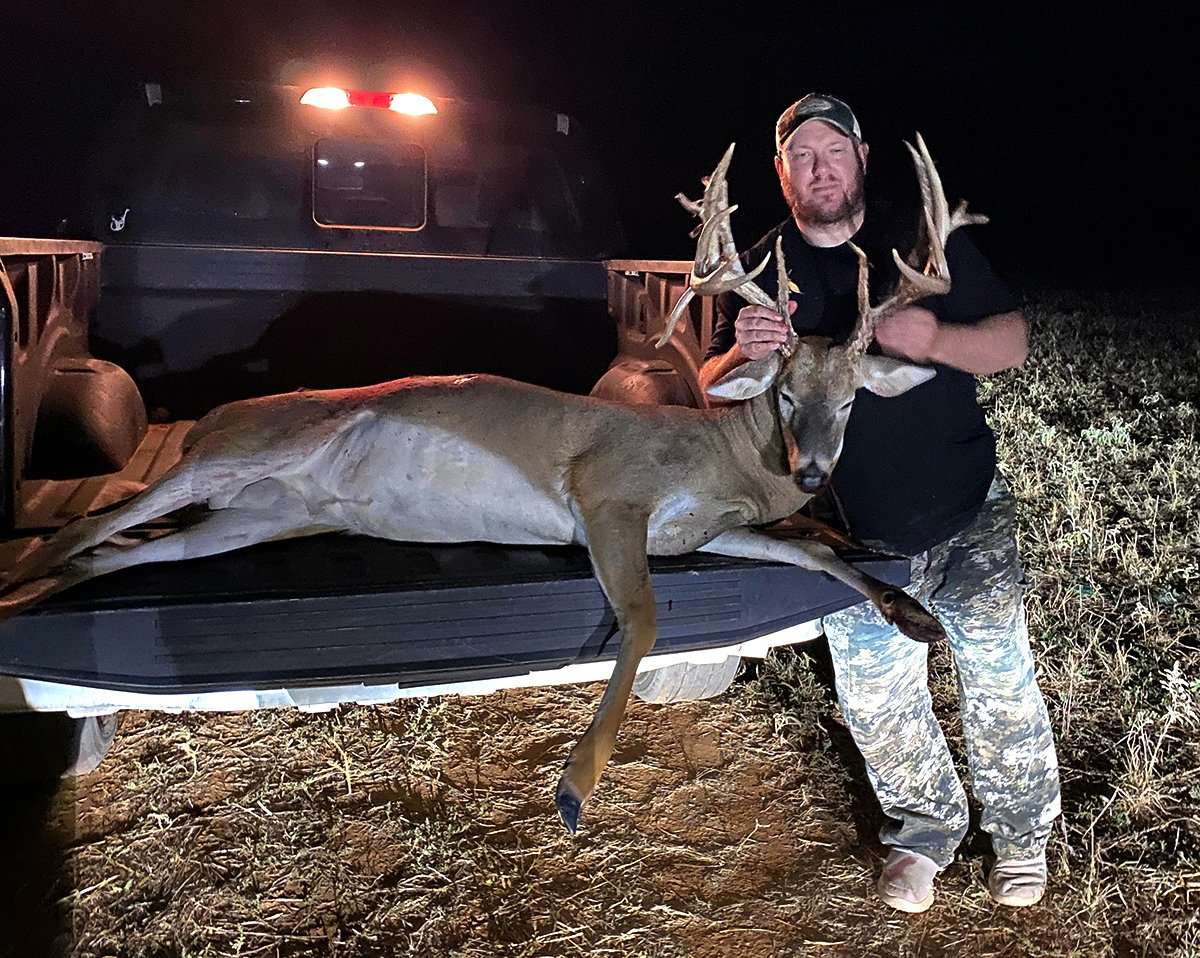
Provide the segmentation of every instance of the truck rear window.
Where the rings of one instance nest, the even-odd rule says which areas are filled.
[[[427,163],[425,151],[418,145],[409,143],[381,143],[365,139],[325,138],[317,141],[313,150],[313,213],[315,221],[321,226],[400,230],[420,230],[425,226],[427,203]]]

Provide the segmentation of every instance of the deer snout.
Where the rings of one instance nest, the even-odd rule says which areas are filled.
[[[794,479],[798,486],[806,493],[815,493],[821,490],[829,480],[829,474],[814,462],[811,462],[801,470],[794,474]]]

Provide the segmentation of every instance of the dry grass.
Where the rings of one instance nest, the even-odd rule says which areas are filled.
[[[821,649],[785,651],[748,671],[721,700],[670,707],[634,706],[610,769],[576,839],[562,835],[549,800],[562,758],[589,718],[599,687],[512,692],[486,698],[347,708],[324,714],[129,715],[110,757],[63,806],[68,868],[60,890],[75,956],[560,955],[681,956],[838,955],[1183,955],[1200,953],[1200,667],[1197,663],[1200,585],[1200,328],[1194,311],[1049,294],[1030,307],[1035,347],[1026,370],[983,384],[1005,470],[1022,505],[1020,532],[1031,587],[1029,610],[1042,684],[1058,734],[1066,812],[1050,846],[1051,889],[1042,907],[1024,912],[995,908],[981,885],[983,844],[976,837],[940,881],[939,903],[926,916],[900,916],[873,900],[878,814],[838,715]],[[933,667],[938,706],[957,748],[952,663],[941,653]]]

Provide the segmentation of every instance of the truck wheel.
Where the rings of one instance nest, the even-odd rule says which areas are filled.
[[[732,683],[737,673],[741,657],[733,654],[720,663],[677,663],[639,674],[635,680],[633,688],[634,694],[643,701],[655,704],[664,704],[715,697],[726,691]]]
[[[119,725],[119,712],[105,715],[91,716],[76,720],[76,734],[73,738],[71,750],[68,756],[71,760],[61,777],[66,778],[86,774],[94,770],[100,764],[112,745]]]

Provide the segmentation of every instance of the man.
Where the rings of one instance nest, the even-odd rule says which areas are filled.
[[[884,399],[859,389],[830,486],[854,536],[878,549],[911,556],[911,593],[926,603],[946,628],[958,669],[962,717],[972,781],[996,857],[987,885],[996,902],[1016,906],[1036,904],[1045,892],[1047,835],[1060,810],[1057,760],[1046,708],[1035,680],[1024,614],[1022,573],[1014,535],[1014,502],[996,466],[994,439],[976,399],[976,377],[1024,364],[1027,326],[1013,293],[997,278],[962,228],[946,244],[952,291],[892,312],[877,325],[876,346],[887,355],[937,366],[935,378],[897,398]],[[824,620],[842,708],[888,822],[880,837],[891,849],[877,885],[881,899],[901,911],[920,912],[932,905],[935,874],[950,864],[968,826],[967,801],[931,706],[924,646],[906,640],[866,602]],[[831,96],[809,94],[785,110],[776,124],[776,169],[791,216],[743,257],[756,265],[781,234],[791,283],[790,320],[798,334],[846,338],[856,318],[857,261],[847,243],[852,237],[870,256],[875,294],[896,280],[889,249],[907,252],[916,238],[916,217],[865,204],[864,182],[869,150],[851,108]],[[720,298],[712,343],[699,377],[705,387],[742,362],[763,358],[785,341],[786,321],[772,309],[744,305],[733,292]],[[756,280],[766,293],[776,294],[773,266]]]

